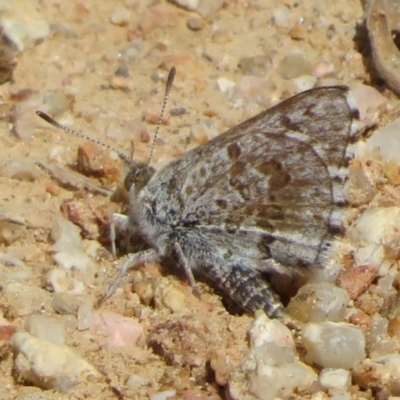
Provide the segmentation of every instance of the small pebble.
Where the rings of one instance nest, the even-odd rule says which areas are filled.
[[[175,116],[181,116],[186,114],[187,113],[187,109],[183,107],[177,107],[173,108],[169,111],[170,115]]]
[[[45,315],[38,314],[34,314],[27,317],[24,326],[25,330],[32,335],[42,340],[45,340],[57,344],[65,344],[66,340],[66,330],[64,325],[61,321]]]
[[[64,345],[60,345],[36,338],[25,332],[18,332],[11,337],[11,345],[15,354],[14,365],[14,371],[19,377],[42,389],[56,389],[61,392],[66,393],[79,382],[86,382],[89,376],[100,377],[96,369],[73,350]]]
[[[290,25],[290,14],[291,12],[289,8],[283,5],[281,5],[274,9],[272,13],[272,18],[276,25],[283,28],[288,28]]]
[[[299,93],[313,88],[317,82],[317,78],[313,76],[309,75],[303,75],[293,79],[293,84],[296,88],[296,92]]]
[[[323,369],[320,374],[319,379],[322,386],[328,390],[329,394],[333,395],[334,394],[338,394],[346,392],[350,390],[351,386],[351,376],[350,371],[342,369]]]
[[[168,400],[168,398],[174,397],[176,394],[176,390],[165,390],[167,391],[162,391],[150,396],[150,400]]]
[[[312,282],[301,287],[296,295],[290,301],[287,307],[287,311],[293,318],[303,322],[313,322],[332,321],[337,322],[344,321],[347,305],[349,304],[350,298],[346,290],[339,288],[335,285],[327,282]]]
[[[53,309],[57,314],[66,315],[78,315],[78,309],[81,303],[82,303],[78,296],[73,295],[68,293],[54,293],[52,303]]]
[[[236,86],[236,82],[235,82],[224,77],[220,77],[222,78],[218,78],[216,82],[218,90],[222,92],[223,93],[227,93],[232,92],[232,89]]]
[[[113,347],[138,346],[144,336],[144,328],[136,318],[125,317],[119,314],[111,312],[105,312],[95,311],[95,323],[92,329],[105,336],[107,345]]]
[[[272,65],[272,62],[270,57],[266,55],[258,55],[255,56],[244,58],[239,61],[238,66],[244,75],[265,76],[269,71]]]
[[[83,331],[81,330],[86,330],[93,326],[95,324],[96,318],[92,304],[88,302],[85,302],[79,306],[77,314],[78,320],[78,330]]]
[[[32,314],[41,311],[43,304],[49,304],[51,295],[46,291],[36,286],[32,286],[25,284],[17,282],[11,282],[3,287],[3,292],[9,300],[11,305],[17,312],[21,316]]]
[[[219,30],[214,31],[211,37],[212,42],[218,44],[224,44],[228,43],[232,41],[232,37],[230,32],[226,30],[221,29],[217,29]]]
[[[314,363],[321,367],[330,368],[341,368],[346,369],[351,368],[360,363],[365,359],[365,339],[361,330],[353,325],[345,323],[327,322],[306,324],[302,330],[303,343],[307,352],[306,358],[310,363]]]
[[[124,26],[128,25],[131,19],[130,11],[124,7],[120,6],[116,6],[112,12],[111,16],[110,17],[110,22],[115,25]]]
[[[190,17],[187,22],[187,26],[190,30],[194,31],[198,31],[204,28],[204,23],[202,19],[198,17]]]
[[[140,388],[142,386],[146,384],[147,384],[147,380],[144,378],[138,375],[131,375],[126,383],[126,386],[128,390],[136,390]]]
[[[130,76],[128,68],[126,64],[127,63],[121,62],[115,72],[115,75],[118,76],[125,78],[127,78]]]
[[[205,18],[210,16],[215,13],[223,7],[224,1],[222,0],[172,0],[172,2],[176,4],[189,10],[197,12]]]
[[[288,80],[304,75],[312,75],[312,65],[307,59],[304,54],[298,51],[293,51],[287,55],[281,60],[279,68],[279,72],[282,78]]]
[[[50,31],[50,26],[38,11],[34,3],[27,1],[23,2],[23,6],[17,1],[10,1],[6,7],[6,12],[3,8],[2,12],[1,27],[4,32],[17,46],[19,51],[21,52],[25,49],[33,47],[38,41],[43,39],[49,35]]]

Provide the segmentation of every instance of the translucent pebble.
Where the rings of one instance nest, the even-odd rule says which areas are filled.
[[[77,353],[65,345],[59,345],[43,340],[38,339],[26,332],[18,332],[12,336],[10,342],[15,356],[14,363],[14,370],[20,379],[25,379],[35,386],[45,389],[56,389],[62,392],[67,393],[72,387],[78,383],[87,381],[89,376],[99,377],[97,370]]]
[[[126,385],[129,390],[136,390],[147,383],[147,380],[144,378],[138,375],[131,375],[128,379]]]
[[[347,237],[355,244],[364,244],[371,243],[376,244],[387,243],[390,232],[396,234],[400,221],[400,207],[377,207],[375,208],[365,210],[350,228],[347,233]]]
[[[342,369],[332,369],[328,368],[321,371],[319,379],[322,386],[328,390],[330,394],[337,393],[342,393],[349,390],[351,386],[351,375],[349,371]]]
[[[280,74],[282,78],[288,80],[304,75],[312,75],[312,66],[303,53],[299,51],[293,51],[283,58],[280,64]]]
[[[313,76],[309,75],[303,75],[294,79],[293,82],[297,92],[299,93],[309,89],[313,88],[317,80],[317,78]]]
[[[58,344],[64,344],[66,340],[66,330],[64,325],[61,320],[52,318],[46,315],[34,314],[36,315],[30,315],[26,320],[24,326],[25,330],[32,335],[40,339],[49,341],[50,342]]]
[[[289,27],[290,23],[290,9],[287,7],[282,5],[278,7],[272,12],[272,16],[273,20],[277,26],[282,27]]]
[[[241,70],[243,74],[247,75],[262,76],[266,75],[270,69],[272,65],[271,57],[264,55],[255,56],[243,58],[239,61],[238,66]]]
[[[127,25],[130,21],[131,18],[129,10],[124,7],[118,6],[116,7],[115,7],[110,17],[110,22],[115,25],[123,26]]]
[[[355,326],[345,323],[325,322],[319,323],[309,323],[305,325],[302,331],[303,343],[307,351],[306,357],[308,361],[322,367],[329,368],[341,368],[345,369],[352,368],[364,360],[365,356],[365,339],[361,330]]]
[[[333,284],[325,282],[308,283],[300,288],[297,294],[291,300],[287,308],[287,312],[295,319],[305,322],[315,322],[330,321],[339,322],[344,320],[346,308],[350,300],[350,298],[346,290],[340,288]]]

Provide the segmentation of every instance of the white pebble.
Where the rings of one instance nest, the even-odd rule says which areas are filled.
[[[62,217],[58,216],[54,222],[51,233],[52,239],[57,242],[50,248],[55,252],[54,259],[59,266],[65,270],[69,270],[75,268],[82,271],[87,272],[94,268],[94,263],[83,250],[82,240],[80,234],[80,229],[75,225],[73,223]]]
[[[351,386],[351,376],[350,371],[342,369],[323,369],[320,374],[319,379],[322,386],[328,390],[330,394],[339,394],[345,392],[349,390]]]
[[[28,157],[18,157],[20,158],[13,159],[3,164],[0,169],[0,175],[8,178],[15,179],[23,181],[27,181],[34,182],[40,177],[41,173],[34,160]]]
[[[51,269],[47,275],[47,280],[50,285],[55,293],[83,294],[85,291],[85,287],[83,283],[72,277],[67,275],[66,271],[60,268]]]
[[[129,10],[124,7],[120,6],[116,6],[118,7],[115,7],[112,13],[110,18],[110,22],[115,25],[123,26],[127,25],[130,21],[131,20],[131,16]]]
[[[290,25],[290,14],[291,12],[289,8],[283,5],[280,6],[278,6],[274,11],[273,9],[272,16],[273,20],[277,26],[282,27],[289,27]]]
[[[319,323],[309,323],[304,326],[302,331],[303,343],[307,351],[307,360],[310,362],[326,368],[352,368],[356,365],[364,360],[365,356],[365,339],[361,330],[353,325],[345,323],[325,322]]]
[[[38,40],[43,39],[50,33],[50,29],[49,25],[38,12],[33,2],[25,1],[8,0],[1,2],[7,4],[7,6],[2,5],[2,12],[1,27],[5,33],[17,46],[20,52],[27,48],[33,47]]]
[[[235,82],[224,77],[220,77],[222,78],[218,78],[216,83],[217,85],[218,90],[222,92],[222,93],[231,92],[235,86],[236,84]]]
[[[85,302],[79,307],[78,312],[78,330],[82,331],[83,330],[89,329],[90,327],[94,325],[96,318],[94,313],[93,306],[90,302]]]
[[[250,331],[250,342],[251,348],[239,367],[233,371],[229,379],[229,398],[236,400],[250,399],[259,400],[272,400],[276,398],[287,398],[310,390],[317,380],[317,375],[312,368],[299,361],[292,335],[288,328],[278,320],[270,320],[264,313],[260,313],[254,323]]]
[[[279,365],[286,363],[290,363],[296,361],[296,355],[295,344],[290,330],[282,323],[278,320],[271,320],[263,313],[256,318],[249,332],[251,347],[257,350],[257,357],[261,359],[268,364]]]
[[[317,80],[317,78],[313,76],[309,75],[303,75],[293,79],[293,83],[296,89],[297,93],[299,93],[310,89],[314,87]]]
[[[148,381],[144,378],[138,375],[131,375],[128,379],[126,386],[129,390],[136,390],[140,388],[141,386],[145,385]]]
[[[89,376],[101,376],[94,367],[73,350],[64,345],[59,345],[33,337],[28,332],[18,332],[12,336],[10,341],[15,355],[14,366],[16,374],[21,378],[32,383],[35,386],[45,389],[56,389],[65,393],[79,382],[86,382]]]
[[[396,236],[400,220],[400,207],[377,207],[375,208],[365,210],[349,229],[346,236],[355,244],[378,244],[385,243],[390,233]]]
[[[66,332],[64,324],[59,320],[50,317],[45,315],[35,314],[37,315],[30,315],[26,320],[24,326],[25,330],[32,335],[42,340],[45,340],[57,344],[65,344],[66,338]]]
[[[151,396],[150,397],[151,400],[166,400],[171,397],[175,396],[176,392],[176,390],[165,390],[167,391],[162,391],[155,394]]]
[[[224,2],[223,0],[172,0],[172,2],[180,6],[199,13],[201,15],[206,18],[218,11],[223,6]]]
[[[3,292],[9,300],[9,304],[17,311],[20,316],[31,314],[37,312],[41,310],[43,304],[48,304],[50,301],[50,294],[46,291],[36,286],[32,286],[16,282],[12,282],[4,286]]]
[[[372,136],[366,140],[366,150],[369,154],[373,156],[378,157],[383,160],[387,163],[391,161],[395,162],[400,167],[400,118],[398,118],[388,124],[384,127],[374,132]]]

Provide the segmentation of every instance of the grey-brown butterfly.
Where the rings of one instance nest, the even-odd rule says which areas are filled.
[[[140,263],[173,259],[183,268],[190,283],[196,288],[193,274],[203,276],[212,282],[243,309],[251,312],[262,308],[271,318],[284,316],[284,309],[279,297],[265,278],[265,274],[279,275],[284,280],[296,271],[306,268],[325,268],[331,259],[336,237],[342,234],[346,203],[343,188],[347,175],[347,161],[351,155],[348,149],[356,135],[355,122],[358,112],[349,98],[349,89],[341,85],[312,89],[297,95],[236,126],[205,144],[187,152],[156,172],[148,163],[135,165],[127,178],[130,200],[129,215],[122,220],[126,228],[138,232],[149,245],[149,249],[129,255],[122,265],[118,276],[101,300],[102,302],[113,293],[128,269]],[[172,69],[169,79],[170,85],[176,71]],[[39,112],[40,116],[53,123],[51,119]]]

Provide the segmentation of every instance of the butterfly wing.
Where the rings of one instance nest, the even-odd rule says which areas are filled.
[[[344,87],[326,87],[308,91],[291,98],[237,126],[204,145],[186,153],[156,174],[156,179],[150,181],[147,187],[148,194],[158,192],[158,196],[147,196],[160,220],[193,229],[201,229],[205,232],[217,231],[231,236],[232,241],[242,241],[245,234],[249,247],[257,245],[260,250],[256,258],[271,258],[284,266],[295,267],[326,263],[326,253],[332,238],[342,228],[344,202],[341,190],[346,175],[343,171],[348,145],[356,133],[352,126],[355,113],[348,100],[348,89]],[[159,197],[161,184],[163,199]],[[263,269],[262,263],[258,263],[258,268]]]

